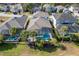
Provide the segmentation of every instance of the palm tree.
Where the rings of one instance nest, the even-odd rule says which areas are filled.
[[[64,36],[64,33],[67,33],[68,27],[66,26],[62,26],[62,28],[60,29],[63,33]]]
[[[27,39],[30,33],[31,32],[29,32],[25,30],[23,30],[20,34],[21,39],[24,41]]]
[[[51,31],[54,35],[57,40],[58,43],[59,41],[59,37],[57,36],[60,36],[58,32],[56,30],[52,22],[52,21],[49,20],[50,23],[52,27],[52,31]]]
[[[61,32],[63,32],[63,37],[64,35],[65,33],[66,35],[68,28],[67,26],[62,26],[61,30],[60,28]],[[62,42],[63,40],[63,39],[62,37]]]
[[[28,12],[32,13],[32,9],[34,6],[34,4],[32,3],[26,3],[28,4],[24,3],[23,2],[22,7],[24,11],[30,11]]]
[[[9,30],[10,35],[15,35],[17,33],[17,29],[14,27]]]
[[[35,36],[38,34],[34,31],[30,33],[30,36],[33,37],[33,42],[35,38]]]
[[[34,31],[32,32],[31,33],[32,38],[33,37],[37,35],[38,34]]]
[[[4,39],[4,35],[0,34],[0,43],[2,43]]]

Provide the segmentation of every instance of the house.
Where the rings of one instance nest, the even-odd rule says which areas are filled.
[[[0,5],[0,11],[5,12],[11,11],[10,10],[10,6],[9,5],[1,4]]]
[[[52,29],[52,27],[50,23],[47,19],[41,17],[37,17],[39,18],[31,19],[30,21],[27,28],[27,31],[35,31],[37,34],[36,38],[38,39],[42,38],[43,40],[48,41],[48,39],[52,39],[53,37],[53,33],[51,33]]]
[[[32,10],[33,14],[34,13],[38,11],[41,11],[41,8],[39,7],[36,7],[32,8]]]
[[[40,17],[48,19],[49,15],[47,12],[38,11],[34,13],[33,14],[32,18],[39,18]]]
[[[7,5],[5,6],[3,6],[1,10],[4,12],[10,11],[10,7]]]
[[[54,20],[54,26],[56,27],[61,24],[67,24],[65,23],[69,24],[72,24],[76,22],[77,21],[75,16],[74,18],[74,15],[71,13],[58,13],[60,14],[53,13],[51,17],[50,16],[52,23]]]
[[[49,22],[49,21],[44,18],[38,17],[39,18],[31,19],[29,24],[27,30],[31,31],[35,31],[40,32],[41,30],[42,34],[44,32],[50,32],[51,27],[52,28]],[[43,31],[43,32],[42,33],[42,31]]]
[[[16,17],[18,16],[14,17],[12,17],[8,20],[4,22],[4,23],[0,25],[0,33],[6,35],[4,34],[9,34],[9,29],[14,27],[18,29],[24,29],[26,22],[27,16],[25,16],[21,15],[21,16]]]
[[[11,8],[10,11],[17,14],[17,13],[21,14],[23,12],[23,8],[22,8],[21,4],[16,4],[14,5],[10,5]]]
[[[46,12],[56,12],[57,9],[52,5],[48,4],[44,4],[43,7],[43,8],[45,11]]]
[[[69,8],[70,11],[75,13],[79,13],[79,4],[72,4]]]
[[[64,35],[75,33],[79,33],[79,25],[75,24],[62,24],[64,25],[60,25],[56,28],[59,33],[60,34],[66,36]]]
[[[74,16],[77,16],[75,17],[79,18],[79,4],[72,4],[69,8],[70,11],[73,12]]]
[[[78,31],[79,27],[76,23],[77,20],[75,16],[71,13],[61,13],[59,14],[53,13],[51,17],[50,17],[52,22],[53,22],[54,27],[58,30],[59,33],[63,32],[59,30],[64,26],[68,28],[68,33],[72,33],[79,32],[79,29]]]
[[[63,11],[65,7],[61,5],[57,5],[55,8],[57,9],[57,12],[63,12]]]
[[[15,4],[17,3],[13,4],[0,4],[1,7],[2,5],[1,9],[0,7],[1,11],[5,12],[10,11],[8,12],[13,12],[14,14],[17,13],[15,14],[19,13],[20,15],[23,11],[21,4]]]
[[[63,13],[73,13],[68,9],[70,8],[64,8]]]

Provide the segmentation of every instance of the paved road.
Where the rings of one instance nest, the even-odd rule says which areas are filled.
[[[21,17],[23,15],[17,15],[11,14],[7,14],[4,12],[2,13],[0,13],[0,16],[12,17]]]

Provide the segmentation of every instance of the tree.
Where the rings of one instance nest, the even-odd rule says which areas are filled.
[[[35,41],[34,38],[35,40],[35,36],[38,34],[34,31],[30,33],[30,36],[33,37],[33,41]]]
[[[35,31],[31,32],[30,36],[31,35],[33,37],[37,35],[37,34]]]
[[[25,30],[23,30],[20,34],[21,39],[24,41],[27,39],[30,33],[31,32],[29,32]]]
[[[26,30],[29,24],[30,20],[28,19],[27,23],[25,24],[25,28]]]
[[[22,5],[23,11],[32,13],[33,8],[36,7],[38,7],[42,4],[38,3],[23,3]]]
[[[21,5],[23,6],[22,7],[24,11],[27,11],[32,12],[32,8],[37,5],[33,4],[34,3],[26,3],[28,4],[25,3]]]
[[[17,29],[14,27],[9,30],[10,35],[15,35],[17,33]]]
[[[62,26],[61,29],[60,29],[63,34],[64,37],[64,34],[67,34],[68,27],[66,26]],[[64,38],[63,36],[62,40],[63,42],[63,38]]]
[[[60,30],[61,30],[62,33],[63,31],[63,35],[67,33],[68,27],[66,26],[62,26]]]
[[[52,27],[51,33],[53,33],[55,38],[57,39],[57,42],[59,42],[59,37],[57,36],[60,36],[56,29],[55,29],[53,24],[52,21],[49,20],[50,23]]]
[[[4,41],[4,37],[1,33],[0,36],[0,41],[2,44],[3,39]]]
[[[62,13],[63,11],[63,9],[59,10],[59,13]]]

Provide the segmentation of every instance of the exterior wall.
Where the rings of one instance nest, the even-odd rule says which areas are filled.
[[[53,23],[53,24],[56,29],[56,22],[57,22],[53,15],[50,17],[50,19]]]
[[[56,20],[56,24],[60,24],[67,23],[75,23],[77,21],[74,19],[68,19],[70,20],[66,19],[60,20],[62,19],[58,20]]]
[[[1,34],[5,35],[9,34],[9,30],[5,30],[1,31]]]

